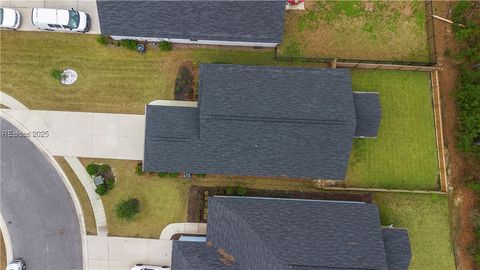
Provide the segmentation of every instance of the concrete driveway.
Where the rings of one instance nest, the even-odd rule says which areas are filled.
[[[100,27],[97,7],[96,0],[0,0],[0,6],[7,8],[13,8],[19,11],[22,18],[20,28],[17,30],[24,31],[44,31],[38,29],[34,27],[31,21],[31,12],[32,8],[46,8],[65,9],[69,9],[73,8],[76,10],[82,11],[90,15],[92,23],[91,28],[88,34],[100,34]]]
[[[85,157],[98,158],[107,158],[131,160],[143,160],[143,152],[145,121],[145,115],[115,114],[79,112],[51,111],[28,110],[14,109],[2,109],[0,114],[4,114],[7,119],[13,119],[32,133],[31,136],[37,135],[36,139],[43,144],[50,154],[57,156]],[[41,132],[41,134],[35,134],[35,132]]]
[[[172,241],[168,240],[145,239],[137,238],[110,237],[94,236],[87,236],[88,266],[88,270],[129,270],[135,264],[141,263],[144,264],[162,266],[171,266]]]
[[[0,158],[1,162],[0,169],[0,211],[6,223],[13,250],[13,258],[22,257],[25,261],[29,270],[39,270],[82,269],[83,265],[81,232],[76,210],[73,202],[59,174],[44,154],[28,139],[24,137],[9,137],[1,136],[0,141]],[[19,131],[11,124],[0,117],[0,124],[1,130]]]

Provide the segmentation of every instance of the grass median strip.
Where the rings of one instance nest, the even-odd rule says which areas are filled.
[[[71,184],[75,191],[79,200],[82,210],[84,218],[86,229],[87,234],[92,235],[96,235],[97,233],[96,224],[92,206],[91,205],[90,200],[81,182],[63,157],[58,157],[54,157],[59,164],[66,175]]]

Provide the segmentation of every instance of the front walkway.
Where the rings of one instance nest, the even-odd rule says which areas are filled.
[[[98,12],[96,2],[96,0],[0,0],[0,6],[6,8],[12,8],[19,11],[21,18],[21,23],[18,30],[23,31],[41,31],[32,24],[31,17],[32,8],[40,8],[63,9],[73,9],[87,13],[91,19],[91,28],[88,34],[100,34],[100,28]]]
[[[32,133],[29,136],[35,136],[45,147],[51,155],[58,156],[105,158],[133,160],[143,160],[143,145],[144,139],[145,117],[140,115],[97,113],[79,112],[48,111],[9,109],[1,109],[2,114],[6,114],[15,120]]]
[[[206,228],[207,224],[205,223],[173,223],[168,225],[163,229],[159,238],[161,240],[170,240],[172,236],[176,234],[181,234],[202,235],[206,235],[207,230]]]
[[[93,211],[95,219],[97,231],[97,235],[102,236],[107,236],[108,232],[107,221],[106,216],[101,198],[95,191],[96,187],[90,175],[87,173],[85,168],[81,163],[76,157],[64,157],[67,162],[77,176],[81,182],[87,194],[90,201]]]
[[[140,263],[161,266],[171,266],[172,241],[166,240],[147,239],[137,238],[109,237],[95,236],[87,236],[88,266],[88,270],[128,270],[135,264]]]

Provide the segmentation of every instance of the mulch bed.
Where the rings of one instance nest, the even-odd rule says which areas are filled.
[[[196,80],[196,69],[194,65],[190,60],[186,62],[182,63],[178,71],[176,78],[174,92],[174,99],[184,101],[197,101],[197,95],[195,90]]]
[[[347,201],[356,201],[370,203],[372,202],[372,193],[357,193],[335,192],[306,192],[286,190],[270,190],[248,189],[247,187],[245,196],[252,197],[267,197],[280,198],[303,199],[330,200]],[[206,209],[207,205],[206,196],[206,192],[208,192],[208,196],[221,195],[225,195],[226,189],[225,187],[214,187],[192,186],[189,193],[188,212],[188,222],[206,222]]]

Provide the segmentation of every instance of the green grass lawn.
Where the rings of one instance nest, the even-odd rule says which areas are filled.
[[[423,1],[362,1],[358,0],[344,1],[331,1],[320,0],[316,1],[306,1],[306,11],[288,11],[286,15],[285,32],[279,52],[281,56],[324,57],[330,57],[348,59],[392,60],[415,61],[428,61],[428,51],[425,20],[425,9]]]
[[[382,110],[382,118],[378,138],[374,139],[355,139],[346,181],[347,186],[407,189],[438,189],[437,173],[438,169],[436,152],[435,135],[433,124],[433,112],[431,104],[431,95],[429,73],[398,71],[388,71],[354,70],[352,74],[353,86],[354,91],[374,91],[379,92]]]
[[[109,234],[111,236],[140,237],[145,238],[158,238],[163,228],[170,223],[185,222],[187,217],[187,195],[189,182],[176,179],[166,178],[160,178],[156,175],[149,175],[139,176],[135,174],[135,167],[137,162],[133,161],[115,160],[103,160],[81,159],[81,161],[86,167],[91,161],[110,164],[116,177],[116,183],[114,189],[107,194],[102,196],[102,200],[106,214]],[[124,221],[116,217],[115,210],[115,205],[122,200],[126,200],[132,198],[138,198],[142,206],[140,212],[133,221]]]
[[[175,79],[178,67],[185,61],[192,61],[196,63],[225,63],[271,65],[316,65],[274,61],[272,49],[204,48],[182,47],[169,52],[152,50],[143,55],[122,48],[106,47],[98,44],[93,35],[82,35],[36,32],[11,32],[2,32],[0,47],[0,89],[16,98],[32,109],[83,111],[144,114],[144,105],[153,99],[172,99]],[[436,177],[437,169],[428,73],[391,71],[353,70],[353,85],[355,91],[380,91],[383,115],[378,139],[360,139],[355,141],[346,184],[352,186],[415,189],[435,189],[437,182]],[[79,74],[79,80],[72,86],[63,86],[50,76],[50,71],[66,67],[74,68]]]
[[[96,235],[97,231],[95,218],[92,206],[89,197],[82,184],[73,170],[69,165],[66,160],[62,157],[54,157],[64,172],[71,184],[76,194],[82,209],[86,230],[86,233],[90,235]]]
[[[167,52],[152,49],[143,55],[123,48],[106,47],[97,43],[95,35],[85,35],[39,32],[4,32],[0,36],[0,57],[1,61],[0,74],[1,78],[0,89],[18,99],[31,109],[61,110],[143,114],[145,104],[156,99],[173,99],[173,91],[177,70],[183,62],[189,60],[198,63],[226,63],[272,65],[286,65],[290,63],[274,61],[273,49],[191,48],[182,48]],[[77,71],[79,78],[75,84],[70,86],[63,86],[50,75],[53,70],[70,67]]]
[[[386,226],[392,224],[396,227],[408,229],[412,252],[412,258],[409,270],[434,270],[441,269],[443,270],[456,269],[454,259],[450,230],[448,207],[448,197],[439,195],[384,193],[375,193],[374,200],[379,207],[382,224]]]

